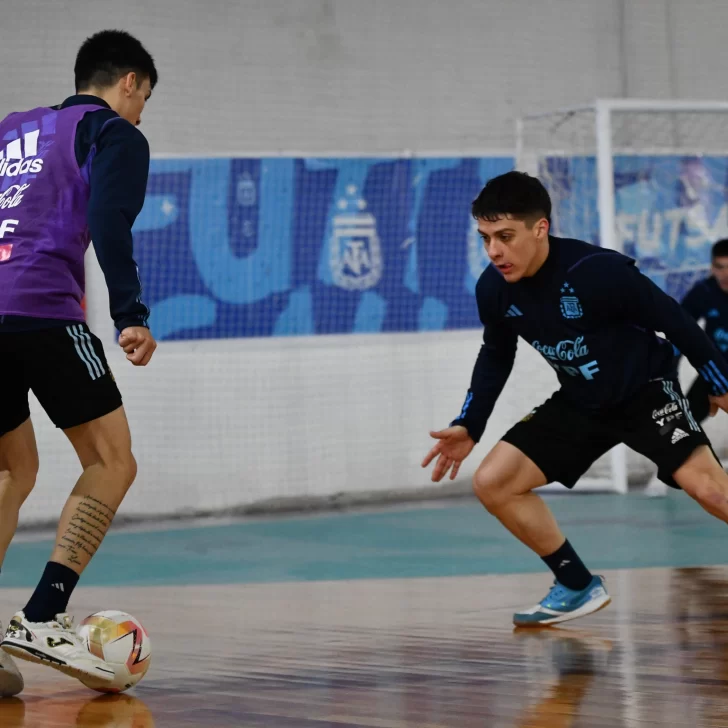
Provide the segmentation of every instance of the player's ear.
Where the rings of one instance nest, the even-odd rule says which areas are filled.
[[[135,72],[131,71],[121,78],[121,87],[125,97],[129,97],[136,91],[137,87],[137,78]]]
[[[545,218],[541,218],[536,222],[534,226],[534,230],[535,236],[539,239],[543,239],[547,238],[549,231],[550,226],[549,221]]]

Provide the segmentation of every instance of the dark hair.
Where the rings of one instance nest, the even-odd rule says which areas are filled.
[[[158,80],[158,74],[152,57],[140,42],[126,31],[104,30],[93,35],[85,40],[78,52],[74,68],[76,92],[93,87],[106,88],[113,85],[121,78],[131,72],[136,72],[139,84],[145,78],[149,79],[151,87],[154,88]]]
[[[721,239],[712,246],[711,255],[712,258],[724,257],[728,257],[728,239]]]
[[[544,216],[550,223],[551,213],[551,201],[547,190],[538,179],[522,172],[512,171],[490,179],[472,204],[471,212],[474,218],[487,220],[493,222],[505,216],[524,221],[531,225]]]

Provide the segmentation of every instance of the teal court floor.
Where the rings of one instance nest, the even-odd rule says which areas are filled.
[[[99,697],[76,682],[47,668],[22,665],[27,689],[16,699],[0,700],[1,728],[123,726],[127,728],[221,728],[225,727],[328,728],[551,728],[663,726],[728,726],[728,568],[726,526],[707,515],[683,493],[671,493],[666,497],[564,494],[547,498],[567,535],[593,571],[605,573],[613,603],[599,613],[559,629],[513,630],[512,611],[535,603],[547,590],[551,579],[537,558],[512,538],[473,498],[367,510],[260,518],[223,522],[175,522],[118,529],[108,536],[70,605],[79,618],[106,607],[135,614],[149,630],[153,646],[152,669],[138,686],[123,696]],[[48,534],[23,533],[11,548],[0,579],[0,617],[5,620],[27,600],[54,543]]]
[[[221,525],[205,523],[189,526],[183,522],[113,531],[108,537],[83,578],[84,586],[127,586],[193,584],[232,584],[509,574],[543,571],[539,560],[500,526],[475,500],[468,498],[413,506],[301,516],[250,519]],[[727,526],[704,513],[700,507],[682,493],[670,493],[664,498],[649,498],[639,494],[619,495],[567,494],[546,498],[568,538],[592,569],[699,566],[728,563]],[[25,534],[11,548],[0,578],[1,587],[33,587],[52,547],[52,538]]]

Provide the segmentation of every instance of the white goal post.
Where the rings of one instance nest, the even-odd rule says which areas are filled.
[[[599,99],[592,104],[525,115],[516,121],[516,168],[539,177],[549,190],[554,204],[552,222],[555,235],[580,238],[625,253],[636,259],[642,271],[678,300],[697,280],[708,275],[710,247],[717,239],[728,237],[728,102],[633,99]],[[598,462],[579,484],[578,490],[628,492],[629,486],[647,483],[654,474],[654,465],[620,445]],[[728,422],[719,416],[705,426],[719,454],[728,449]],[[682,388],[687,389],[692,379],[689,364],[681,367]]]

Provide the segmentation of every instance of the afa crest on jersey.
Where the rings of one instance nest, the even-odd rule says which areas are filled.
[[[577,319],[582,317],[583,311],[580,301],[576,295],[574,290],[567,282],[561,288],[560,309],[563,317],[567,319]]]

